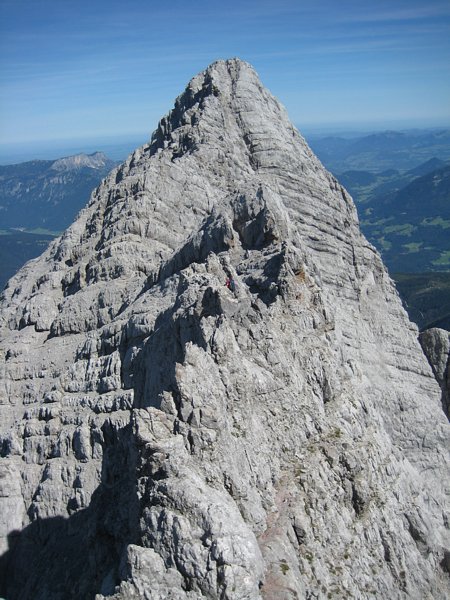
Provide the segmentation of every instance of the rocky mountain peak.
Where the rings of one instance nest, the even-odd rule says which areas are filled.
[[[62,158],[57,160],[52,164],[51,168],[56,171],[65,171],[83,168],[99,169],[110,163],[112,167],[113,163],[103,152],[93,152],[95,153],[88,154],[82,153]]]
[[[276,139],[284,137],[288,144],[291,137],[299,135],[291,124],[283,107],[262,85],[256,72],[249,64],[238,59],[232,59],[225,61],[217,61],[197,76],[192,79],[183,93],[176,99],[174,107],[160,122],[152,138],[150,145],[150,153],[152,154],[164,148],[171,148],[175,158],[180,156],[183,152],[206,146],[223,147],[224,136],[228,138],[230,143],[239,143],[253,166],[260,167],[259,162],[266,154],[260,144],[269,135],[277,135]],[[305,151],[311,160],[311,155],[305,143]]]
[[[71,227],[38,259],[27,264],[3,292],[1,311],[1,493],[3,594],[9,598],[68,598],[239,599],[382,597],[444,597],[448,590],[448,528],[445,520],[448,423],[441,406],[441,392],[378,254],[360,233],[354,204],[344,188],[325,170],[249,65],[235,59],[217,62],[192,80],[147,144],[138,149],[103,181]]]

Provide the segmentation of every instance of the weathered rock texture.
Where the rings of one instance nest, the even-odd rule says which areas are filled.
[[[419,340],[427,358],[431,366],[442,391],[442,405],[447,416],[450,416],[450,333],[445,330],[437,328],[431,328],[420,333]]]
[[[25,266],[4,291],[2,314],[2,516],[4,591],[8,599],[106,598],[187,599],[444,598],[448,592],[448,517],[446,513],[448,424],[440,404],[440,390],[378,254],[360,233],[353,201],[332,175],[325,171],[248,63],[233,60],[215,63],[193,79],[158,127],[150,143],[136,151],[100,185],[77,220],[43,256]],[[234,293],[223,284],[229,276],[236,282]]]

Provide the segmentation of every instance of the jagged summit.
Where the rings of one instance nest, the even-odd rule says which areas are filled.
[[[262,84],[257,74],[251,65],[238,59],[232,59],[225,61],[217,61],[191,80],[184,92],[176,99],[174,107],[160,122],[152,137],[149,152],[154,153],[163,148],[171,147],[176,157],[189,150],[198,149],[199,145],[224,146],[221,143],[223,136],[235,137],[233,141],[245,144],[245,150],[253,167],[270,166],[258,163],[265,153],[264,142],[267,134],[276,134],[275,141],[287,133],[298,139],[302,139],[290,122],[284,109]],[[309,160],[313,156],[305,144],[305,150]],[[277,135],[276,129],[280,129]]]
[[[41,257],[25,266],[4,291],[1,309],[2,381],[0,385],[2,469],[2,583],[0,594],[13,598],[145,598],[153,600],[333,598],[444,598],[448,591],[448,531],[445,517],[449,427],[440,405],[440,390],[378,254],[360,233],[354,203],[339,183],[323,168],[249,64],[235,59],[214,63],[191,81],[150,139],[104,180],[74,223]]]

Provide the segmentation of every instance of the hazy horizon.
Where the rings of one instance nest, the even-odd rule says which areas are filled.
[[[0,144],[29,145],[48,140],[130,135],[132,131],[150,136],[160,117],[168,111],[189,80],[214,60],[236,56],[253,64],[265,86],[285,105],[292,121],[305,133],[315,127],[328,127],[332,124],[368,129],[393,128],[393,124],[450,123],[450,35],[450,4],[441,0],[381,0],[375,4],[356,0],[301,2],[290,0],[232,0],[225,4],[216,0],[193,0],[188,4],[179,0],[167,4],[133,0],[126,5],[118,0],[78,1],[76,5],[55,0],[3,0],[0,4]]]
[[[0,165],[14,164],[34,160],[50,160],[82,153],[90,154],[96,152],[103,152],[113,160],[123,160],[135,149],[149,141],[151,133],[133,133],[104,136],[89,136],[41,140],[32,140],[28,142],[20,142],[12,144],[0,144]],[[383,122],[377,126],[373,123],[358,124],[354,123],[328,123],[312,125],[304,127],[296,126],[304,137],[311,139],[328,136],[347,137],[362,137],[366,135],[388,131],[404,132],[442,130],[450,129],[450,124],[440,123],[426,125],[422,122],[418,123],[399,123]]]

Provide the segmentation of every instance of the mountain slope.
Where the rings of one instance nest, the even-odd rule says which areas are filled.
[[[378,254],[359,231],[355,207],[345,190],[322,166],[249,65],[236,59],[217,62],[193,79],[154,133],[151,143],[137,150],[101,183],[73,225],[40,258],[27,264],[4,290],[2,308],[2,492],[0,496],[3,531],[3,595],[13,598],[103,597],[160,599],[367,598],[445,597],[448,590],[448,530],[445,523],[448,424],[439,402],[441,393]],[[224,285],[230,277],[235,281],[235,292]]]
[[[393,275],[398,290],[403,300],[411,320],[415,322],[421,330],[437,327],[450,331],[450,273],[446,272],[430,272],[426,273],[405,273]]]
[[[34,230],[40,228],[58,232],[66,228],[73,220],[78,212],[86,203],[92,191],[116,164],[99,151],[90,155],[80,154],[56,160],[38,160],[12,165],[0,166],[0,209],[2,228],[21,228]]]
[[[401,173],[395,170],[373,173],[358,171],[348,171],[339,175],[339,180],[352,195],[362,219],[361,224],[362,231],[381,253],[390,270],[410,317],[421,329],[431,326],[449,328],[448,286],[449,274],[441,271],[448,271],[450,246],[448,231],[450,220],[446,217],[450,209],[450,193],[447,180],[449,166],[435,158],[409,171]]]
[[[0,291],[4,287],[9,279],[29,260],[41,254],[55,237],[53,234],[39,233],[32,233],[20,231],[8,230],[0,233]]]
[[[361,207],[362,226],[365,233],[374,244],[381,249],[383,258],[392,272],[421,272],[430,270],[443,271],[450,270],[450,164],[413,180],[413,181],[399,190],[372,199]]]
[[[381,198],[386,195],[391,193],[396,192],[405,187],[418,177],[426,175],[438,169],[446,166],[444,162],[438,159],[433,158],[409,171],[401,172],[395,169],[391,169],[375,173],[364,171],[347,171],[335,175],[351,194],[358,208],[364,209],[364,204],[370,204],[375,199]]]

